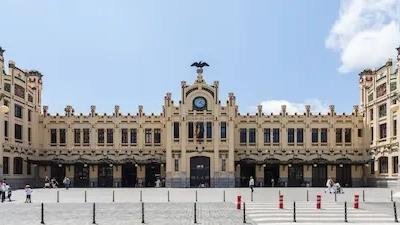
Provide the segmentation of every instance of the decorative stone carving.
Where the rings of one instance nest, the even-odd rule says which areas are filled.
[[[358,105],[354,105],[353,108],[354,115],[358,116],[359,108],[359,106]]]
[[[282,116],[283,114],[285,117],[286,113],[286,105],[281,105]]]
[[[333,116],[335,113],[335,105],[329,105],[330,114]]]
[[[47,116],[48,112],[48,106],[44,105],[46,106],[43,106],[43,113],[45,117]]]
[[[186,87],[186,81],[181,81],[181,86],[182,88]]]
[[[309,105],[305,105],[305,107],[306,115],[309,116],[310,114],[311,106]]]
[[[118,116],[119,114],[120,106],[119,105],[115,105],[114,110],[115,116]]]
[[[95,116],[96,111],[96,107],[97,106],[93,105],[91,107],[91,116]]]
[[[69,117],[72,115],[73,111],[73,109],[71,105],[67,105],[65,108],[65,115]]]
[[[140,116],[143,115],[143,105],[139,105],[138,108],[139,114]]]
[[[260,116],[262,115],[262,105],[258,105],[257,108],[259,117]]]
[[[0,56],[3,56],[3,54],[5,51],[1,46],[0,48]]]

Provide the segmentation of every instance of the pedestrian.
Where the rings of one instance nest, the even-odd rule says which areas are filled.
[[[159,188],[161,183],[160,178],[157,178],[156,182],[155,183],[155,187],[158,188]]]
[[[6,193],[6,182],[3,180],[0,185],[1,198],[1,202],[4,202],[5,201]]]
[[[249,184],[250,190],[251,188],[251,192],[254,192],[254,180],[252,176],[250,176]]]
[[[48,176],[45,176],[45,183],[44,188],[51,188],[50,183],[50,178],[49,180]]]
[[[328,190],[328,193],[332,193],[333,183],[334,185],[333,179],[332,181],[331,177],[329,177],[326,183],[326,187],[327,187],[325,190],[325,194]]]
[[[8,184],[6,184],[7,197],[9,202],[11,202],[11,197],[12,193],[11,186]]]
[[[26,185],[25,187],[26,199],[25,203],[31,203],[31,195],[33,191],[30,186],[31,185]]]
[[[66,176],[63,180],[63,183],[67,191],[69,189],[70,183],[70,179],[67,177]]]

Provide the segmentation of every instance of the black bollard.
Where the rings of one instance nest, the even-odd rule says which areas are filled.
[[[246,215],[245,202],[243,202],[243,223],[246,223]]]
[[[196,202],[194,202],[194,223],[197,224],[197,215]]]
[[[167,201],[170,202],[170,194],[168,189],[167,194]]]
[[[308,203],[309,200],[309,191],[307,190],[306,195],[306,199]]]
[[[253,202],[253,191],[251,191],[251,202]]]
[[[335,190],[334,197],[336,203],[337,201],[337,194]]]
[[[365,193],[364,189],[362,193],[363,197],[362,195],[363,199],[363,202],[365,202]]]
[[[393,190],[391,190],[390,197],[392,203],[393,201]]]
[[[112,196],[112,202],[115,202],[115,191],[113,189]]]
[[[294,200],[293,205],[293,222],[296,222],[296,203]]]
[[[344,204],[344,222],[348,223],[346,222],[348,222],[347,215],[347,201],[345,201]]]
[[[93,211],[92,224],[96,224],[96,220],[95,217],[96,217],[95,214],[96,216],[95,211],[95,203],[93,203]]]
[[[59,191],[57,189],[57,203],[59,203]]]
[[[142,219],[141,223],[145,223],[144,220],[144,202],[142,202]]]
[[[223,190],[223,202],[225,202],[225,190]]]
[[[41,224],[45,224],[44,221],[44,205],[45,204],[41,203]]]
[[[394,217],[395,224],[396,223],[398,223],[397,211],[396,202],[393,202]]]
[[[85,189],[84,196],[84,200],[86,204],[87,201],[87,191]]]
[[[140,190],[140,202],[142,202],[142,190]]]
[[[198,200],[197,189],[195,192],[195,200],[197,203]]]

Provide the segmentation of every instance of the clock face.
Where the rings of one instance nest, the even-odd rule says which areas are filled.
[[[194,100],[194,105],[197,110],[203,110],[205,108],[206,104],[206,99],[203,97],[196,97]]]

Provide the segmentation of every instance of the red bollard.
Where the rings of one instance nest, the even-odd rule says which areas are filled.
[[[240,210],[241,208],[241,197],[239,194],[237,197],[237,209]]]
[[[279,209],[283,209],[284,208],[283,203],[283,195],[279,195]]]
[[[358,194],[354,196],[354,209],[358,209],[359,207],[359,195]]]
[[[321,195],[317,195],[317,202],[316,207],[317,209],[321,209]]]

